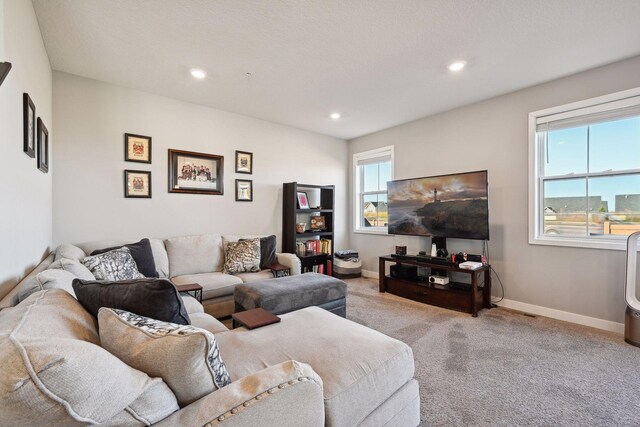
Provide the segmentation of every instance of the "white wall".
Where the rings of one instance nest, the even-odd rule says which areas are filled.
[[[56,170],[54,161],[50,161],[50,171],[47,175],[37,169],[36,160],[23,153],[23,92],[29,93],[36,107],[36,114],[41,117],[48,129],[52,129],[52,73],[47,54],[44,47],[31,0],[11,0],[0,3],[0,35],[4,44],[0,49],[0,61],[10,61],[13,67],[0,89],[0,158],[2,162],[0,169],[0,242],[0,297],[7,293],[14,285],[40,261],[51,246],[52,234],[52,172]],[[55,133],[50,131],[50,150],[55,144]]]
[[[488,169],[490,184],[490,247],[491,261],[505,284],[505,298],[516,301],[616,322],[623,322],[624,252],[615,251],[528,245],[528,141],[527,128],[529,112],[640,86],[640,56],[631,59],[419,120],[349,141],[349,154],[389,145],[395,145],[395,178],[398,179]],[[392,253],[395,244],[408,245],[409,253],[430,247],[430,238],[375,236],[351,233],[350,245],[360,251],[365,269],[377,272],[377,256]],[[479,242],[450,240],[448,247],[473,253],[481,253]],[[494,294],[500,295],[499,284],[494,280]]]
[[[57,166],[54,178],[54,243],[144,237],[163,237],[210,232],[233,233],[276,233],[280,239],[282,226],[282,183],[294,181],[310,184],[336,184],[336,202],[337,216],[336,237],[338,248],[347,242],[346,217],[346,169],[347,146],[346,141],[267,122],[54,71],[54,107],[56,142],[54,157]],[[224,196],[217,196],[168,193],[167,170],[169,148],[224,155]],[[152,170],[153,199],[125,199],[123,193],[123,169]],[[126,131],[153,137],[153,164],[124,162],[123,135]],[[235,174],[234,170],[235,150],[254,152],[254,175]],[[250,203],[235,201],[235,178],[254,180],[254,201]]]

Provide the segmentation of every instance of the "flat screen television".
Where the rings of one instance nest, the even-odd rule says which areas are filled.
[[[488,183],[487,170],[471,172],[391,181],[387,184],[388,198],[388,234],[426,236],[442,238],[451,238],[489,240]]]

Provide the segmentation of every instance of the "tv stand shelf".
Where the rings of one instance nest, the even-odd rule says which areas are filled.
[[[481,308],[491,308],[491,285],[490,266],[486,265],[476,270],[466,270],[453,265],[447,266],[431,263],[427,260],[402,259],[389,256],[379,257],[379,292],[386,292],[419,302],[468,313],[475,317]],[[469,289],[448,288],[444,289],[434,287],[427,282],[416,281],[393,277],[385,274],[387,262],[429,268],[433,271],[450,271],[468,274],[472,277]],[[484,282],[479,282],[480,275],[484,275]],[[449,283],[454,285],[458,283]]]

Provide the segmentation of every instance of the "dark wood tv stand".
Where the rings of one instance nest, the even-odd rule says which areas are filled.
[[[454,265],[441,265],[424,260],[408,259],[399,259],[388,255],[379,257],[379,292],[387,292],[416,301],[445,308],[469,313],[476,317],[479,310],[483,308],[491,308],[491,274],[490,266],[486,265],[476,270],[466,270]],[[409,280],[393,277],[386,274],[386,266],[387,262],[428,268],[432,271],[445,272],[457,272],[471,275],[471,283],[469,289],[456,289],[452,288],[444,289],[433,287],[430,283],[417,280]],[[484,277],[484,281],[479,283],[481,273]]]

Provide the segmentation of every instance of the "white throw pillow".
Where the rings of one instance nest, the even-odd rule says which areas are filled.
[[[122,247],[100,254],[86,257],[81,261],[90,271],[94,275],[96,280],[105,280],[112,281],[138,279],[145,277],[138,270],[137,265],[130,253],[129,247]]]
[[[99,309],[98,317],[101,345],[128,365],[145,373],[152,377],[161,377],[175,394],[180,406],[183,407],[218,389],[227,385],[231,382],[225,365],[221,358],[215,337],[211,332],[189,325],[182,325],[156,320],[125,311],[103,307]]]

